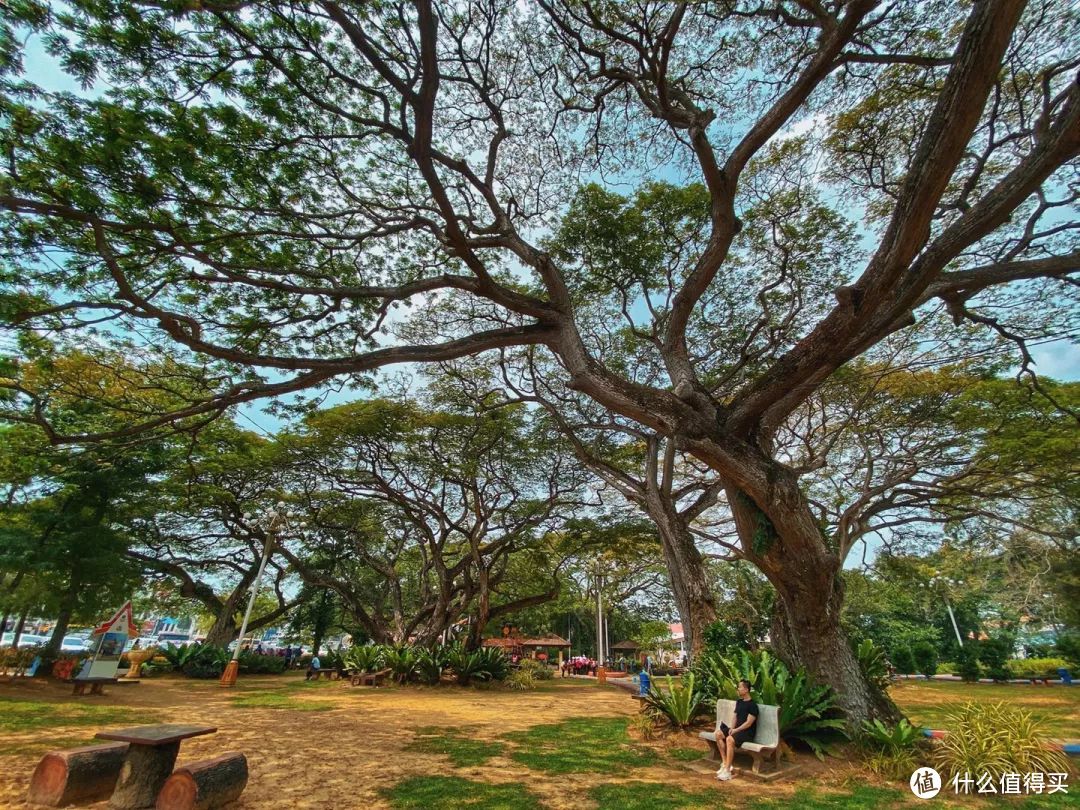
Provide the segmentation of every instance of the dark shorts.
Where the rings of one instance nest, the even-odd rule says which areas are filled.
[[[754,734],[750,729],[738,732],[733,735],[736,747],[741,747],[744,743],[752,741]]]

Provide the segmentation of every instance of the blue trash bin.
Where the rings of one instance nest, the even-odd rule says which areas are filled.
[[[642,670],[639,676],[639,694],[643,696],[647,695],[650,689],[650,677],[646,671]]]
[[[1068,669],[1062,667],[1057,670],[1059,676],[1063,685],[1072,685],[1073,683],[1071,676]]]

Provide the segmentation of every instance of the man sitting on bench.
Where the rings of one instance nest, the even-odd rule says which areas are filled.
[[[321,663],[318,657],[318,651],[315,650],[309,664],[305,680],[310,680],[314,677],[317,681],[320,677]]]
[[[749,680],[741,679],[738,683],[738,699],[735,706],[735,727],[730,729],[722,722],[716,732],[716,742],[722,753],[723,765],[717,772],[717,778],[723,781],[733,779],[732,765],[736,748],[754,739],[755,733],[753,727],[759,715],[758,704],[751,698]]]

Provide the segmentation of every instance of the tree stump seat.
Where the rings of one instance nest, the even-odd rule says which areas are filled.
[[[118,683],[118,678],[106,678],[102,677],[94,678],[80,678],[76,677],[71,681],[73,685],[73,695],[80,696],[86,694],[89,687],[89,695],[104,695],[104,685],[109,684],[114,685]]]
[[[246,756],[240,752],[229,752],[214,758],[186,764],[176,769],[167,779],[158,794],[155,806],[157,810],[213,810],[239,798],[245,788],[248,777],[248,766]]]
[[[129,747],[126,742],[112,742],[46,753],[32,775],[28,797],[28,803],[55,807],[78,803],[87,803],[103,800],[111,795],[118,779]]]

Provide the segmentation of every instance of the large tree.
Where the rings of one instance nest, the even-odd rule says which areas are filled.
[[[170,584],[174,595],[198,604],[198,609],[213,617],[205,642],[224,647],[237,638],[242,616],[258,575],[266,538],[265,527],[255,518],[270,509],[284,493],[278,448],[272,441],[242,430],[223,419],[199,432],[162,476],[150,485],[141,510],[129,515],[128,525],[133,541],[125,552],[146,578]],[[289,567],[277,556],[270,556],[262,584],[271,605],[250,619],[249,631],[275,625],[297,604]],[[297,527],[289,527],[279,540],[289,539]]]
[[[1077,259],[1073,161],[1080,147],[1080,87],[1076,83],[1075,10],[1056,0],[991,0],[965,5],[942,2],[595,3],[574,1],[348,4],[336,2],[67,3],[54,9],[26,0],[12,7],[2,51],[5,156],[0,192],[8,310],[22,330],[101,330],[100,341],[124,331],[149,356],[171,343],[206,362],[212,384],[172,413],[129,405],[127,434],[181,418],[213,415],[232,404],[355,380],[388,363],[441,360],[511,345],[541,345],[556,356],[572,389],[670,439],[713,469],[723,482],[746,556],[778,591],[776,639],[786,656],[833,686],[853,722],[879,711],[840,628],[842,555],[824,537],[796,470],[774,452],[777,430],[836,370],[903,330],[922,329],[947,339],[938,311],[1017,341],[1068,331],[1058,313]],[[643,170],[673,177],[704,205],[680,218],[674,248],[641,254],[624,238],[610,257],[546,250],[540,239],[568,202],[583,172],[638,183]],[[66,70],[88,86],[102,78],[101,94],[50,93],[17,76],[26,29],[32,29]],[[622,338],[650,354],[664,374],[646,384],[606,357],[591,325],[626,317]],[[418,341],[386,339],[385,332],[429,315],[390,314],[427,296],[456,302],[458,316],[411,331]],[[41,422],[49,388],[22,384],[7,416]],[[583,225],[624,206],[606,192],[579,199],[570,216]],[[101,437],[71,433],[49,426],[56,441]]]
[[[463,619],[470,623],[469,645],[477,646],[488,623],[513,612],[554,599],[560,591],[560,570],[566,557],[548,537],[579,505],[582,474],[560,451],[559,435],[523,407],[490,409],[479,413],[424,407],[415,402],[380,399],[339,406],[311,414],[296,432],[283,438],[293,490],[314,517],[305,550],[280,549],[308,584],[334,590],[366,634],[379,642],[434,641]],[[526,589],[514,588],[513,566],[529,563],[535,575]]]

